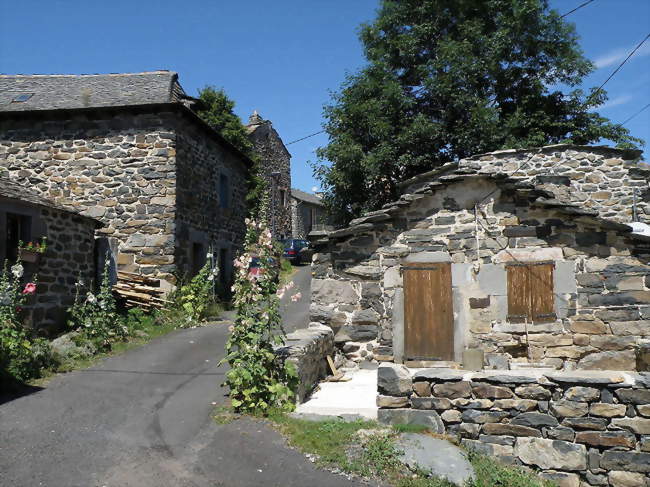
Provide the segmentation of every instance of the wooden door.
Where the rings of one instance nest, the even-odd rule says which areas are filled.
[[[405,356],[406,360],[440,360],[449,361],[454,359],[452,287],[451,276],[451,265],[447,263],[426,264],[422,263],[407,264],[402,267],[404,284]]]

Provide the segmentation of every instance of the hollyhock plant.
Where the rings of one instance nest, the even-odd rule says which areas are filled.
[[[261,217],[261,223],[247,220],[247,230],[244,253],[234,260],[235,276],[233,303],[237,311],[236,320],[227,343],[225,360],[230,366],[225,383],[230,389],[231,404],[236,411],[263,414],[273,409],[292,410],[295,406],[292,399],[297,376],[292,364],[281,359],[274,348],[284,344],[284,332],[279,311],[279,300],[287,290],[286,286],[279,289],[271,267],[279,258],[270,232],[263,223],[265,219]],[[260,272],[253,276],[249,269],[254,255],[259,262]]]
[[[20,263],[14,264],[9,271],[7,261],[0,273],[0,383],[1,385],[6,374],[21,381],[38,377],[50,358],[50,350],[46,340],[35,337],[31,331],[23,326],[21,315],[25,303],[36,290],[36,282],[30,282],[23,286],[20,281],[24,274],[24,269]]]

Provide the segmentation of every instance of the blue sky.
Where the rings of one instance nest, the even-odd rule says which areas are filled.
[[[321,130],[322,106],[329,100],[329,91],[338,89],[346,73],[354,71],[365,63],[357,36],[358,25],[374,17],[379,0],[337,0],[308,2],[295,0],[238,2],[222,0],[187,1],[151,0],[71,1],[0,0],[0,74],[21,74],[134,72],[161,69],[178,70],[182,86],[191,96],[208,83],[223,88],[236,103],[236,111],[245,121],[254,109],[272,122],[286,143]],[[650,31],[650,0],[596,0],[567,18],[576,24],[584,53],[600,67],[585,81],[585,87],[600,85],[622,60]],[[650,40],[606,86],[610,99],[600,113],[620,123],[650,102],[650,45]],[[314,150],[328,141],[322,134],[288,146],[292,156],[293,186],[308,191],[317,185],[308,162],[315,160]],[[626,125],[634,134],[650,142],[650,108]],[[551,0],[551,5],[563,13],[580,4],[583,0]]]

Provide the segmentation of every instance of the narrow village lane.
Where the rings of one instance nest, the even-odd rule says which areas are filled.
[[[280,303],[280,312],[283,320],[285,331],[289,333],[299,328],[307,327],[309,322],[309,310],[311,291],[311,265],[307,264],[294,268],[296,271],[291,279],[295,286],[290,291],[285,294]],[[295,302],[291,302],[291,296],[296,294],[298,291],[301,295],[300,299]]]
[[[241,420],[219,426],[210,417],[215,403],[223,403],[226,392],[218,386],[223,381],[224,367],[217,367],[228,332],[226,326],[212,325],[195,329],[179,330],[123,355],[111,358],[94,367],[56,377],[42,390],[0,404],[0,485],[16,487],[118,487],[311,486],[352,486],[358,484],[336,475],[316,469],[302,454],[287,447],[282,437],[261,421]]]

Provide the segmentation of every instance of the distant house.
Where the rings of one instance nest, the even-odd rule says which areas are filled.
[[[335,340],[349,361],[391,361],[419,366],[431,362],[461,362],[466,348],[483,351],[487,367],[501,369],[531,366],[571,369],[636,370],[636,350],[650,339],[650,237],[640,230],[650,222],[650,167],[636,162],[639,152],[600,147],[561,145],[528,150],[497,151],[460,160],[403,182],[400,199],[351,222],[349,227],[328,233],[313,262],[311,320],[329,325],[336,332]]]
[[[256,111],[250,116],[247,128],[249,137],[260,159],[261,174],[267,185],[269,201],[268,216],[267,224],[275,238],[280,240],[290,236],[292,227],[290,201],[291,175],[291,156],[279,135],[272,125],[272,121],[264,120]]]
[[[291,233],[294,238],[306,238],[311,231],[317,229],[319,225],[324,225],[326,221],[325,209],[322,200],[318,195],[307,193],[297,189],[291,188],[291,215],[292,229]]]
[[[94,234],[101,224],[97,219],[81,215],[75,211],[42,197],[36,192],[24,187],[9,179],[5,176],[0,176],[0,235],[4,236],[0,241],[0,262],[11,266],[16,263],[19,257],[19,243],[42,243],[42,237],[46,237],[46,251],[42,253],[32,253],[29,260],[24,254],[22,264],[24,270],[23,283],[37,276],[37,293],[29,301],[25,311],[29,324],[45,329],[62,323],[67,308],[73,303],[75,292],[75,283],[82,279],[89,285],[96,277]]]
[[[167,70],[141,73],[96,75],[0,75],[0,165],[22,186],[57,204],[71,207],[82,214],[99,220],[104,224],[97,232],[101,249],[110,249],[115,263],[120,270],[140,273],[159,278],[171,285],[179,275],[193,275],[203,264],[210,248],[221,265],[224,283],[229,280],[233,255],[240,248],[245,231],[247,176],[251,161],[199,118],[193,110],[197,100],[186,95],[178,81],[178,74]]]

